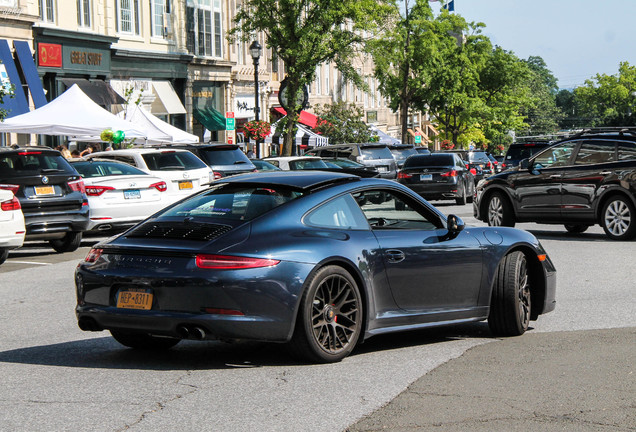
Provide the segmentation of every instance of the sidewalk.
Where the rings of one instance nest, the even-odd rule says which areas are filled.
[[[548,333],[528,333],[521,337],[505,339],[473,348],[457,359],[452,360],[419,379],[390,403],[348,428],[348,432],[393,431],[397,432],[434,431],[472,432],[491,431],[636,431],[636,328]]]

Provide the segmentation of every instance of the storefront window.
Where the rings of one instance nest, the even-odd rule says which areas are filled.
[[[77,21],[79,27],[91,27],[91,13],[90,0],[77,0]]]
[[[117,0],[118,10],[118,31],[121,33],[139,35],[139,0]]]

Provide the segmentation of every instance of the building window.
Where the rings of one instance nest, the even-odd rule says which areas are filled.
[[[325,78],[325,83],[324,87],[327,95],[331,93],[330,84],[330,80],[331,64],[328,64],[326,69]]]
[[[139,21],[139,0],[117,0],[117,16],[118,32],[128,34],[140,35],[139,28],[140,28]]]
[[[39,7],[40,17],[42,21],[50,23],[55,23],[55,5],[54,0],[39,0]]]
[[[164,21],[168,11],[168,5],[166,0],[150,0],[151,14],[151,35],[154,37],[164,38],[168,29],[168,23]]]
[[[77,0],[77,22],[79,27],[91,27],[91,9],[90,0]]]
[[[223,37],[221,2],[220,0],[198,0],[194,1],[188,1],[186,22],[188,30],[187,38],[189,51],[199,56],[218,57],[223,57]]]
[[[322,70],[322,66],[318,65],[316,68],[316,94],[318,95],[322,94],[322,87],[321,89],[322,78],[321,74]]]

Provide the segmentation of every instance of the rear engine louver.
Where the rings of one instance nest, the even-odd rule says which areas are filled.
[[[212,224],[182,224],[178,226],[174,223],[146,223],[135,229],[126,235],[126,237],[183,239],[197,241],[209,241],[218,237],[230,231],[232,227],[228,225]]]

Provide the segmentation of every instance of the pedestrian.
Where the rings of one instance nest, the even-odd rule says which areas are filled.
[[[71,151],[71,157],[73,158],[77,158],[81,157],[80,154],[80,152],[76,149],[75,149]]]
[[[255,158],[255,154],[254,153],[250,148],[247,153],[247,157],[250,159],[251,159]]]
[[[93,152],[93,148],[92,145],[88,145],[81,153],[80,151],[80,157],[85,157],[83,156],[89,155]]]

